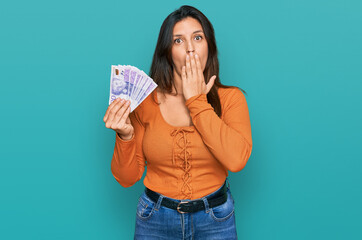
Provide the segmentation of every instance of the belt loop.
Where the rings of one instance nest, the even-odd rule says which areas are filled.
[[[156,204],[155,209],[157,212],[158,210],[159,209],[161,204],[164,197],[164,195],[160,194],[160,195]]]
[[[205,198],[207,197],[203,197],[202,199],[204,203],[205,207],[206,214],[207,213],[210,211],[210,210],[208,202],[209,201]]]
[[[228,189],[230,190],[230,185],[228,177],[226,179]]]

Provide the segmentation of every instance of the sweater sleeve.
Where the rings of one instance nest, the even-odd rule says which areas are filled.
[[[242,170],[245,166],[251,154],[252,148],[251,126],[250,125],[249,113],[245,97],[239,89],[235,88],[225,95],[225,101],[222,102],[222,119],[216,114],[213,107],[208,103],[206,94],[201,94],[191,97],[186,101],[186,105],[189,109],[192,120],[195,127],[202,137],[204,143],[217,160],[227,169],[232,172],[237,172]]]
[[[129,115],[132,124],[134,128],[134,134],[130,140],[122,140],[116,132],[116,140],[111,165],[111,171],[115,179],[124,187],[129,187],[133,185],[140,180],[142,176],[145,169],[145,159],[143,153],[142,147],[142,143],[144,132],[144,127],[142,123],[136,110]]]

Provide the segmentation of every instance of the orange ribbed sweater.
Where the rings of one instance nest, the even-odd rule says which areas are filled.
[[[167,123],[162,117],[159,106],[153,100],[151,94],[129,115],[135,132],[131,140],[124,141],[116,133],[116,141],[111,166],[112,173],[116,180],[124,187],[129,187],[141,179],[147,165],[147,170],[143,185],[152,190],[174,199],[198,199],[215,191],[223,185],[229,171],[236,172],[243,169],[251,154],[252,148],[251,128],[248,108],[245,96],[238,88],[219,88],[218,92],[220,99],[222,111],[222,115],[220,119],[208,102],[205,94],[201,94],[191,97],[186,102],[194,126],[180,127],[174,127]]]

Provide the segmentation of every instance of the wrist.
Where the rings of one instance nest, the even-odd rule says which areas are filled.
[[[185,94],[184,92],[184,95],[185,101],[189,100],[189,99],[194,97],[202,93],[194,92],[190,92],[192,93],[187,93]]]
[[[187,99],[186,98],[185,105],[187,106],[191,103],[198,99],[199,99],[203,101],[208,102],[207,99],[207,95],[205,94],[200,93],[200,94],[195,95]]]

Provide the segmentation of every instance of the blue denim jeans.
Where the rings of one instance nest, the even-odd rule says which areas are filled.
[[[184,240],[199,239],[214,240],[212,239],[232,240],[237,239],[234,210],[234,201],[228,185],[227,191],[228,197],[225,203],[213,208],[209,208],[206,198],[215,194],[216,191],[202,198],[207,209],[192,213],[180,213],[176,210],[165,207],[161,205],[162,199],[167,197],[160,195],[158,201],[154,202],[143,192],[140,197],[137,208],[135,234],[134,239],[139,240],[147,239],[148,240],[165,239],[169,240],[174,239],[180,239]],[[169,198],[169,199],[179,202],[182,200],[180,200]]]

